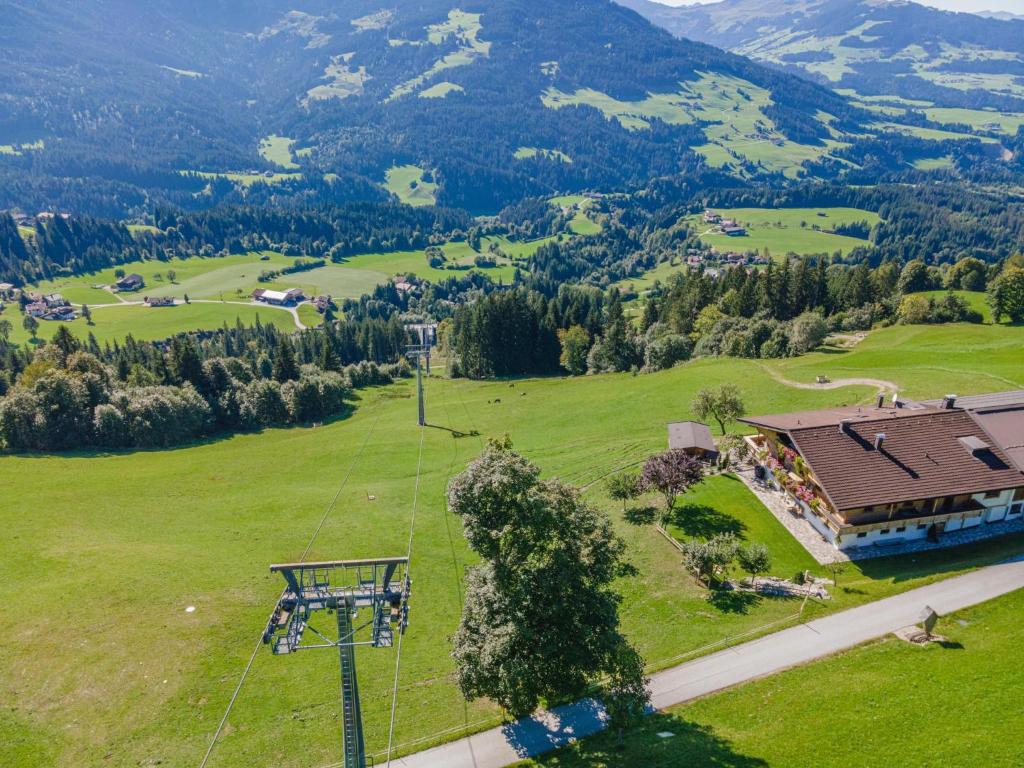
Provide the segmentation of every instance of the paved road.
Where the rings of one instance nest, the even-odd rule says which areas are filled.
[[[917,623],[926,605],[943,615],[966,608],[1024,587],[1024,558],[1015,561],[988,567],[775,633],[664,671],[653,676],[651,686],[653,707],[661,709],[688,701],[807,662],[827,656]],[[497,728],[392,762],[407,768],[500,768],[529,756],[542,753],[602,729],[604,714],[598,702],[589,700],[565,706],[502,728]]]

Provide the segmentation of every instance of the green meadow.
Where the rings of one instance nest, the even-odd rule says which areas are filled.
[[[264,159],[288,170],[293,170],[300,167],[293,159],[291,150],[296,141],[289,138],[273,134],[260,140],[259,153]]]
[[[77,336],[85,340],[91,332],[100,344],[120,342],[129,334],[139,341],[154,341],[166,339],[182,332],[217,329],[226,324],[233,326],[239,321],[250,327],[258,320],[265,325],[274,325],[284,331],[296,331],[297,327],[291,313],[278,308],[248,304],[211,302],[169,307],[148,307],[138,304],[110,305],[91,309],[91,325],[82,316],[70,322],[40,321],[37,338],[50,339],[60,326],[65,326]],[[7,309],[0,317],[12,323],[11,341],[20,344],[32,344],[30,335],[23,327],[23,315],[14,309]]]
[[[174,450],[0,457],[0,483],[8,492],[0,516],[0,597],[10,616],[32,616],[0,636],[0,694],[8,704],[0,715],[10,765],[38,765],[38,747],[53,764],[84,766],[197,765],[282,587],[266,566],[299,557],[320,520],[325,522],[308,555],[315,560],[404,553],[413,509],[420,441],[423,447],[414,532],[412,623],[404,643],[398,691],[396,741],[405,752],[497,721],[499,713],[486,702],[464,703],[454,683],[448,645],[464,600],[463,569],[472,562],[457,520],[445,511],[444,486],[480,450],[486,437],[506,435],[546,473],[586,489],[586,499],[610,511],[635,571],[620,580],[623,627],[654,670],[691,657],[709,644],[797,620],[798,603],[770,598],[740,607],[716,603],[684,573],[675,549],[643,519],[647,498],[627,515],[604,495],[601,479],[666,447],[665,423],[690,416],[688,404],[698,388],[738,382],[751,414],[868,401],[876,390],[867,386],[805,391],[778,382],[772,374],[807,381],[818,373],[891,377],[911,397],[1003,389],[1020,370],[1021,327],[987,326],[884,328],[850,351],[834,350],[788,361],[699,360],[660,374],[476,382],[431,377],[426,383],[428,428],[417,428],[411,382],[360,392],[350,416],[325,425],[232,436]],[[209,766],[321,766],[339,761],[337,656],[329,651],[275,657],[261,647]],[[851,568],[832,602],[808,604],[804,618],[881,597],[1008,556],[1024,547],[1024,536],[912,558],[874,560]],[[696,490],[686,502],[711,508],[709,524],[738,527],[745,538],[769,542],[782,576],[804,560],[767,512],[754,505],[728,477]],[[369,750],[378,758],[386,743],[395,662],[393,650],[359,650],[360,684]]]
[[[608,734],[589,739],[559,753],[520,764],[550,768],[605,768],[621,765],[679,768],[690,765],[714,765],[758,768],[807,765],[812,752],[814,765],[825,768],[945,765],[972,768],[1021,765],[1024,749],[1013,722],[1006,717],[1017,708],[1017,693],[1024,682],[1024,667],[1011,662],[1023,637],[1019,619],[1024,607],[1024,592],[1019,591],[941,619],[936,631],[947,639],[920,648],[890,636],[823,661],[800,667],[650,717],[621,741]],[[928,716],[914,717],[910,728],[905,720],[891,717],[892,713],[928,712]],[[823,713],[827,713],[827,748],[816,748],[822,741]]]
[[[761,252],[767,249],[771,255],[778,258],[787,254],[808,255],[839,252],[845,254],[855,248],[870,246],[869,242],[858,238],[834,234],[830,230],[838,226],[866,222],[871,228],[881,220],[875,212],[852,208],[790,208],[778,209],[756,208],[714,209],[724,217],[736,220],[747,229],[747,234],[739,238],[713,232],[714,226],[705,224],[702,215],[696,215],[687,220],[691,228],[699,233],[702,241],[724,251],[730,250],[744,252],[755,250]]]
[[[398,197],[401,202],[413,206],[433,205],[436,201],[435,195],[437,187],[436,183],[423,181],[424,169],[414,165],[405,165],[391,167],[386,174],[385,189]]]
[[[1024,113],[1004,113],[996,111],[977,110],[958,108],[930,108],[923,111],[930,121],[945,124],[958,124],[967,125],[976,130],[992,130],[992,126],[999,132],[1011,135],[1015,135],[1020,126],[1024,125]]]

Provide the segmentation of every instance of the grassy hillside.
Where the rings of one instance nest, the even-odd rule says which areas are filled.
[[[0,458],[0,480],[9,491],[0,511],[0,597],[10,614],[34,617],[0,639],[0,696],[10,703],[1,721],[17,767],[39,765],[33,749],[44,745],[52,764],[129,766],[153,761],[180,766],[198,762],[281,587],[266,565],[298,557],[351,465],[353,470],[309,555],[315,558],[357,557],[403,552],[408,534],[419,439],[410,383],[362,393],[352,417],[312,429],[272,430],[169,451]],[[757,361],[701,360],[662,374],[490,382],[429,380],[422,471],[413,553],[414,609],[403,652],[396,738],[407,748],[448,729],[490,722],[497,713],[484,702],[465,706],[452,681],[447,639],[459,620],[464,566],[470,561],[458,524],[444,509],[445,481],[479,451],[484,438],[506,434],[549,475],[589,488],[588,498],[611,511],[637,572],[621,581],[624,628],[655,668],[706,645],[793,615],[793,604],[765,600],[742,613],[715,606],[683,572],[673,549],[648,525],[631,525],[601,491],[600,478],[665,446],[665,422],[689,416],[687,404],[699,387],[739,381],[750,413],[868,401],[875,391],[867,386],[825,391],[798,390],[780,383]],[[328,652],[275,657],[261,649],[210,766],[321,765],[338,760],[337,656]],[[1001,389],[1020,367],[1021,329],[1004,326],[879,330],[855,350],[773,364],[794,379],[847,372],[893,378],[912,396]],[[867,564],[843,577],[848,588],[826,606],[811,605],[809,615],[848,606],[1006,555],[1024,543],[1013,539],[968,550]],[[359,662],[369,750],[385,746],[394,657],[391,651],[360,651]],[[752,537],[768,540],[778,551],[780,568],[792,566],[773,519],[749,506],[723,503],[723,514],[737,517]],[[708,493],[702,501],[718,505],[719,493]]]
[[[875,212],[851,208],[795,208],[777,209],[755,208],[716,209],[723,217],[735,219],[748,230],[744,237],[731,237],[713,231],[713,227],[704,223],[701,215],[691,217],[688,221],[695,230],[701,233],[701,240],[723,251],[732,250],[743,252],[751,250],[762,251],[767,248],[770,254],[778,258],[788,253],[803,255],[840,252],[844,254],[857,247],[870,247],[870,242],[858,238],[834,234],[831,230],[836,227],[864,222],[871,228],[881,220]]]
[[[619,744],[607,736],[587,740],[570,750],[521,765],[567,768],[641,764],[657,768],[697,765],[743,766],[805,766],[809,751],[814,750],[814,764],[825,768],[859,766],[957,765],[965,768],[1019,765],[1024,757],[1022,741],[994,726],[1015,706],[1015,692],[1024,682],[1024,669],[1010,661],[1023,637],[1018,617],[1024,608],[1024,592],[1017,592],[941,619],[937,631],[948,639],[943,643],[918,648],[891,636],[824,661],[795,669],[652,717]],[[910,728],[887,713],[929,711]],[[828,749],[814,747],[822,740],[821,721],[823,712],[836,714],[828,719]],[[964,700],[970,700],[970,717],[957,716]]]

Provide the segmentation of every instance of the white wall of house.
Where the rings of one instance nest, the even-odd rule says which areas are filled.
[[[876,545],[917,540],[926,537],[930,523],[919,523],[912,521],[894,521],[890,527],[868,531],[861,536],[855,533],[841,535],[836,543],[838,549],[845,549]]]

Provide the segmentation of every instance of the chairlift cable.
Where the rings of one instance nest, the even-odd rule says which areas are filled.
[[[360,448],[350,462],[346,472],[335,494],[320,520],[301,556],[299,562],[304,562],[328,517],[335,507],[340,495],[346,486],[351,476],[353,469],[362,455],[381,417],[379,408],[376,416],[365,436]],[[198,768],[206,767],[230,714],[263,643],[263,632],[261,632],[255,647],[245,667],[237,685],[213,736],[209,746]],[[282,591],[278,603],[285,593],[286,589]]]
[[[390,768],[392,755],[398,696],[400,667],[402,646],[405,631],[399,633],[396,652],[396,659],[391,710],[386,764],[385,768]],[[422,464],[424,440],[427,429],[421,425],[417,466],[411,516],[409,537],[407,551],[407,560],[411,565],[411,558],[414,536],[420,484]]]

